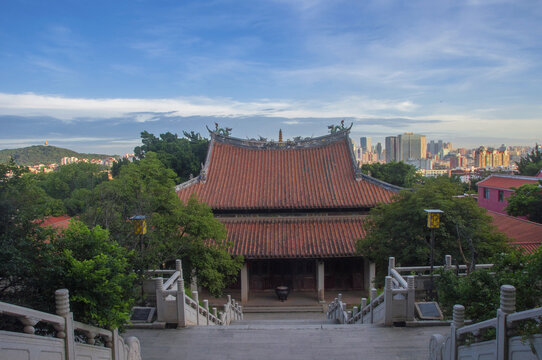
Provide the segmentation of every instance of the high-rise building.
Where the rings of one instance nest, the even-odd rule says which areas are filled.
[[[363,150],[364,154],[366,152],[371,152],[371,137],[361,137],[360,140],[360,146]]]
[[[377,159],[380,160],[382,159],[382,145],[379,141],[376,146],[376,149]]]
[[[397,137],[398,151],[398,160],[405,162],[410,159],[414,160],[418,159],[422,159],[426,158],[426,154],[427,148],[426,139],[425,135],[414,134],[410,132],[402,134]]]
[[[482,146],[475,152],[475,167],[479,168],[492,167],[497,167],[501,166],[505,167],[510,165],[510,158],[509,154],[507,150],[503,151],[499,151],[494,149],[488,149]]]
[[[395,136],[390,136],[385,138],[386,160],[386,162],[398,161],[398,146],[397,141],[399,139]]]

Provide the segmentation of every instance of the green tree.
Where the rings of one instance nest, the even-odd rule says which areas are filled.
[[[372,209],[366,222],[367,234],[365,238],[358,241],[357,248],[360,255],[368,256],[372,261],[376,262],[379,281],[382,281],[388,257],[394,256],[398,264],[405,266],[428,264],[430,255],[430,230],[426,227],[427,215],[424,209],[439,209],[444,212],[441,218],[441,226],[435,232],[435,264],[441,263],[447,253],[468,263],[473,259],[477,262],[484,261],[495,253],[506,249],[506,238],[503,234],[495,232],[491,223],[491,218],[485,214],[485,209],[479,207],[472,199],[455,197],[463,192],[461,187],[445,176],[427,180],[424,185],[416,185],[413,191],[405,190],[400,193],[395,201],[389,204],[382,204]]]
[[[395,185],[407,188],[409,188],[421,180],[421,176],[416,172],[416,168],[414,166],[400,162],[390,162],[385,164],[378,163],[368,164],[363,164],[361,168],[362,172],[378,179],[389,183]]]
[[[57,259],[62,276],[58,279],[53,288],[67,288],[70,292],[70,298],[71,308],[78,321],[92,324],[100,327],[115,328],[122,328],[129,320],[129,315],[134,297],[134,283],[136,275],[132,271],[128,260],[131,254],[127,250],[110,239],[107,231],[97,226],[91,230],[84,223],[73,220],[68,229],[52,241],[52,248],[55,254],[59,254]]]
[[[112,181],[100,184],[93,192],[93,206],[88,209],[82,217],[90,225],[100,225],[109,230],[112,237],[124,246],[135,251],[136,255],[133,260],[133,266],[141,274],[146,269],[159,267],[163,262],[170,262],[180,257],[183,261],[188,282],[194,268],[198,281],[215,294],[219,294],[240,270],[242,259],[233,258],[226,252],[230,244],[225,243],[226,233],[223,225],[214,218],[211,209],[194,198],[184,205],[178,198],[174,189],[176,174],[170,169],[166,168],[155,153],[149,151],[142,160],[123,166],[118,177]],[[134,235],[133,225],[127,220],[134,215],[145,215],[147,224],[147,235]]]
[[[127,322],[134,277],[128,264],[129,252],[110,240],[106,231],[99,228],[90,230],[81,223],[75,222],[63,233],[59,234],[50,228],[39,227],[41,217],[47,212],[49,198],[38,184],[36,177],[17,167],[14,163],[0,166],[0,249],[0,300],[50,312],[54,312],[54,290],[61,288],[69,288],[76,319],[100,326],[111,327],[118,327]]]
[[[536,144],[534,149],[527,156],[523,158],[518,162],[516,162],[518,169],[520,175],[530,176],[534,176],[538,174],[538,173],[542,168],[542,153],[539,148],[538,144]]]
[[[508,203],[506,210],[509,215],[518,216],[525,216],[530,220],[535,222],[542,223],[542,189],[540,184],[526,184],[514,189],[514,193],[507,199]]]
[[[439,303],[450,318],[454,304],[461,304],[465,306],[466,318],[476,321],[482,321],[495,317],[499,302],[500,286],[505,284],[512,285],[516,288],[516,310],[521,311],[542,306],[542,247],[533,254],[524,254],[517,251],[512,251],[495,255],[489,262],[494,264],[493,268],[486,270],[477,270],[465,277],[457,277],[453,270],[443,271],[437,279],[437,286],[439,297]]]
[[[143,145],[135,148],[133,153],[140,159],[144,158],[148,152],[153,152],[157,154],[159,160],[167,167],[174,170],[181,182],[188,180],[191,175],[197,175],[201,168],[201,164],[205,162],[205,159],[209,145],[209,140],[201,137],[201,135],[193,132],[183,132],[184,138],[179,138],[177,134],[173,134],[169,132],[161,134],[159,138],[145,131],[141,135]]]
[[[71,216],[77,215],[84,211],[89,202],[88,192],[101,183],[107,180],[107,174],[101,166],[90,163],[80,162],[58,167],[58,171],[36,175],[40,185],[52,199],[50,202],[54,215],[61,215],[67,213]]]

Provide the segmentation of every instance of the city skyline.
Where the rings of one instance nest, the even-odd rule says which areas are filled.
[[[233,128],[233,136],[241,138],[261,136],[276,139],[281,128],[285,138],[325,135],[329,124],[353,123],[351,138],[371,137],[374,145],[386,137],[409,132],[426,135],[428,141],[442,139],[459,147],[531,145],[541,141],[542,65],[538,60],[542,54],[541,3],[533,1],[468,1],[456,2],[344,1],[339,3],[314,0],[291,2],[280,0],[258,1],[168,2],[132,1],[77,3],[66,1],[45,2],[30,0],[0,4],[0,115],[0,149],[42,144],[46,139],[52,145],[83,151],[97,151],[113,154],[127,153],[140,143],[139,132],[146,130],[153,133],[196,131],[207,137],[205,126],[214,127],[214,123]]]

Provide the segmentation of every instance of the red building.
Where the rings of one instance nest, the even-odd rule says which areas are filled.
[[[537,223],[522,219],[490,211],[487,212],[492,217],[494,225],[497,227],[498,231],[503,233],[513,240],[509,244],[527,253],[534,253],[539,248],[542,243],[542,224]]]
[[[232,255],[244,255],[245,263],[240,278],[242,302],[246,302],[250,292],[271,290],[280,285],[287,285],[294,291],[314,292],[323,301],[324,290],[370,289],[375,265],[355,253],[355,241],[365,236],[364,219],[370,209],[381,202],[389,203],[399,188],[362,174],[356,164],[347,128],[326,136],[275,142],[239,139],[211,132],[211,141],[205,164],[199,176],[177,186],[177,195],[184,202],[193,194],[211,206],[215,215],[226,226],[229,241],[233,242]]]
[[[517,188],[525,184],[536,184],[542,179],[539,177],[494,174],[479,182],[478,183],[478,205],[488,210],[504,214],[506,214],[507,198],[514,192],[513,188]]]

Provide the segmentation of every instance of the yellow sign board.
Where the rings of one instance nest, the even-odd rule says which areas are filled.
[[[137,235],[143,235],[147,233],[146,219],[136,219],[134,221],[133,219],[134,227],[134,233]]]
[[[427,226],[429,228],[439,228],[440,218],[440,213],[436,213],[436,212],[434,213],[428,213],[428,216],[427,221],[428,219]]]

